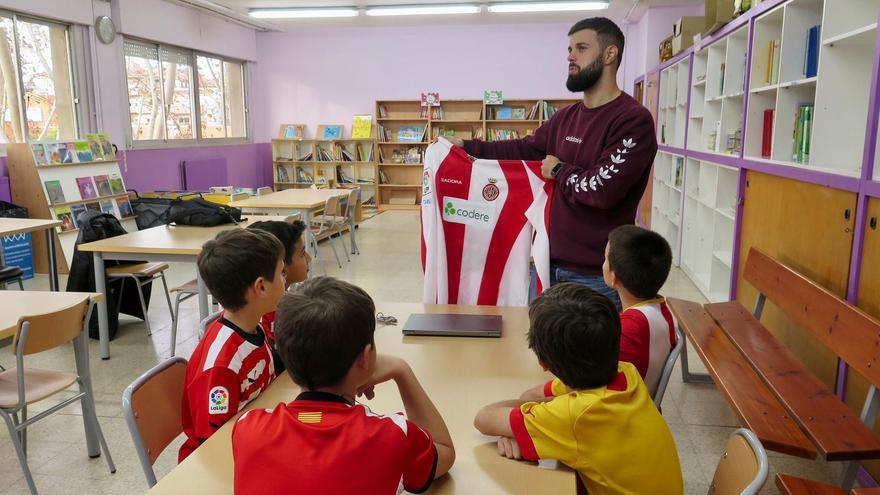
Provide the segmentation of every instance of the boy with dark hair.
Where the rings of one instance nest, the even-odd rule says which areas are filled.
[[[245,405],[259,395],[275,377],[272,352],[263,329],[259,323],[262,316],[276,307],[286,286],[282,256],[285,249],[273,235],[259,230],[232,229],[219,233],[215,240],[206,242],[197,260],[198,270],[211,294],[224,308],[224,314],[209,327],[190,358],[186,370],[182,403],[182,423],[187,439],[179,450],[179,462],[184,459]]]
[[[475,418],[474,425],[484,435],[499,435],[498,452],[506,457],[536,461],[543,458],[557,460],[576,470],[583,485],[591,495],[648,493],[657,494],[681,494],[683,490],[680,466],[674,442],[668,427],[654,405],[642,380],[632,363],[618,362],[620,328],[618,313],[610,300],[589,288],[572,283],[554,285],[534,300],[529,309],[530,326],[528,340],[542,367],[560,378],[559,385],[552,388],[550,397],[535,403],[522,399],[497,403],[484,407]]]
[[[454,447],[445,423],[406,362],[398,358],[377,354],[375,346],[375,307],[371,298],[360,288],[336,279],[321,277],[308,281],[293,292],[285,294],[279,306],[276,327],[277,347],[291,377],[303,390],[291,403],[277,405],[273,410],[250,410],[235,423],[232,435],[236,493],[321,493],[397,494],[400,486],[412,493],[425,492],[435,478],[446,473],[454,462]],[[400,415],[380,416],[354,400],[359,395],[373,398],[373,386],[392,379],[398,386],[408,419]],[[296,462],[290,462],[290,452],[296,452]]]

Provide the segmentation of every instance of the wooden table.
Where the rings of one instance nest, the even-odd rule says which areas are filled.
[[[164,225],[80,245],[78,250],[93,253],[96,290],[106,295],[104,260],[133,260],[195,263],[204,243],[215,238],[218,233],[228,229],[245,227],[252,222],[264,220],[284,220],[283,216],[262,216],[252,218],[237,224],[229,224],[213,227],[172,226]],[[102,299],[97,306],[98,310],[101,358],[109,360],[109,331],[106,302]],[[198,297],[200,320],[208,316],[207,290],[201,277],[196,269],[199,293]]]
[[[550,378],[540,367],[535,356],[527,347],[525,336],[528,324],[527,308],[505,308],[482,306],[445,306],[399,303],[377,303],[376,310],[398,318],[398,326],[378,326],[375,335],[378,352],[392,354],[406,359],[447,423],[455,446],[456,460],[449,474],[435,481],[429,493],[454,494],[576,493],[576,474],[565,466],[546,470],[531,463],[502,458],[497,452],[494,438],[481,435],[473,427],[474,416],[481,407],[491,402],[518,397],[525,389],[540,384]],[[231,431],[233,424],[232,419],[148,492],[154,494],[200,493],[233,494],[233,461],[231,451]],[[501,314],[503,318],[503,336],[498,338],[428,337],[402,337],[401,329],[409,314],[418,312],[447,312],[478,314]],[[270,408],[282,401],[288,402],[296,396],[298,389],[286,375],[280,377],[259,397],[245,408]],[[394,383],[384,383],[376,388],[376,398],[371,401],[362,400],[376,413],[385,414],[404,410]],[[291,452],[291,462],[296,462],[296,452]]]
[[[0,218],[0,237],[17,234],[34,232],[41,230],[45,230],[48,255],[50,291],[58,291],[58,273],[55,246],[55,227],[60,226],[63,222],[56,220],[34,219],[6,218]],[[2,248],[0,248],[0,265],[4,264]]]
[[[230,202],[230,206],[241,208],[244,213],[254,213],[284,215],[299,213],[303,216],[304,223],[309,226],[311,221],[312,212],[323,208],[328,199],[337,196],[347,196],[353,190],[347,189],[287,189],[260,196],[254,196],[246,199]],[[306,248],[310,250],[314,239],[310,228],[306,228],[305,232],[306,238]],[[349,226],[351,236],[352,254],[356,252],[355,230],[353,226]]]
[[[81,302],[87,298],[91,298],[95,302],[104,301],[104,296],[99,293],[92,293],[45,291],[0,291],[0,340],[14,336],[18,330],[19,319],[25,316],[55,312],[64,309]],[[82,386],[92,392],[88,352],[88,333],[85,329],[74,340],[74,353],[77,373],[82,378]],[[98,441],[97,433],[89,422],[84,420],[88,453],[90,457],[96,457],[100,455],[100,447]],[[88,317],[84,325],[88,325]],[[90,395],[94,399],[94,392]],[[93,402],[90,407],[95,407]]]

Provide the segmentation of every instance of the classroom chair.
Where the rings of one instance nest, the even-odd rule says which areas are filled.
[[[273,192],[273,189],[270,187],[259,187],[256,192],[257,196],[262,196]]]
[[[708,494],[713,495],[753,495],[758,494],[768,479],[769,467],[767,455],[760,441],[752,431],[743,427],[734,431],[725,447],[716,469]]]
[[[315,260],[320,262],[325,275],[327,274],[323,260],[320,255],[318,247],[318,237],[326,234],[330,237],[328,242],[333,252],[339,268],[342,268],[337,252],[333,243],[333,234],[336,233],[337,237],[341,238],[341,226],[345,224],[346,220],[340,214],[340,196],[334,196],[326,199],[322,214],[312,217],[310,228],[312,233],[312,239],[315,256]]]
[[[79,374],[75,373],[24,367],[24,357],[59,347],[74,340],[86,331],[93,304],[91,298],[84,295],[82,300],[64,309],[55,312],[22,317],[18,323],[18,330],[12,343],[15,351],[16,367],[0,372],[0,414],[7,426],[30,492],[36,494],[37,490],[27,462],[27,442],[26,429],[38,421],[78,401],[81,405],[85,428],[95,432],[111,474],[115,473],[116,469],[96,416],[92,390]],[[28,405],[41,401],[67,389],[75,384],[79,385],[79,392],[73,396],[65,399],[30,418],[26,417]]]
[[[174,356],[176,351],[176,336],[179,323],[180,303],[198,295],[198,284],[197,279],[193,279],[179,286],[173,288],[169,291],[175,294],[174,308],[172,312],[171,343],[171,356]],[[212,298],[211,304],[216,306],[217,302]]]
[[[342,215],[348,226],[349,232],[350,250],[351,254],[360,254],[359,249],[355,242],[353,233],[356,226],[357,204],[360,197],[360,188],[353,188],[348,195],[347,200],[343,205],[343,211]],[[352,261],[346,252],[346,254],[347,261]]]
[[[237,193],[234,193],[230,195],[230,202],[247,199],[251,197],[251,194],[246,192],[241,192]]]
[[[181,357],[171,357],[149,370],[138,378],[125,389],[122,402],[125,419],[149,487],[153,487],[157,482],[153,466],[156,460],[172,441],[180,435],[183,431],[181,410],[187,360]]]
[[[175,316],[172,307],[168,288],[164,273],[169,267],[168,263],[156,262],[146,262],[148,263],[126,264],[109,267],[105,271],[110,281],[117,280],[124,282],[124,278],[130,278],[134,280],[144,317],[144,321],[148,336],[152,334],[142,287],[147,284],[157,279],[161,279],[169,311],[173,322]],[[120,307],[124,290],[125,284],[121,283],[120,291],[118,296],[117,307]]]
[[[664,396],[672,371],[679,356],[683,349],[685,336],[680,328],[676,326],[675,331],[676,343],[668,355],[658,383],[653,395],[654,402],[657,408],[660,409],[662,400]]]
[[[0,265],[0,283],[5,291],[9,283],[17,282],[21,290],[24,290],[23,283],[23,271],[19,268],[15,266],[6,266]]]
[[[209,315],[205,318],[200,321],[199,329],[198,334],[198,339],[201,340],[206,332],[208,327],[215,321],[221,317],[223,313],[222,309],[221,311],[216,312]]]

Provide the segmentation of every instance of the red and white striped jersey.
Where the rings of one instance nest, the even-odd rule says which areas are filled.
[[[667,358],[676,341],[673,319],[664,298],[658,297],[626,308],[620,315],[622,329],[619,360],[634,364],[643,378],[651,395],[655,392]]]
[[[549,212],[553,181],[545,181],[541,175],[541,162],[536,161],[476,159],[441,138],[426,149],[421,210],[422,234],[422,260],[425,277],[423,299],[425,303],[525,306],[528,302],[529,270],[529,256],[533,258],[538,276],[538,292],[549,286],[549,239],[548,234]]]
[[[361,404],[350,405],[343,397],[323,392],[305,391],[289,404],[280,403],[272,410],[252,409],[238,419],[232,431],[232,446],[234,462],[234,492],[239,495],[272,493],[394,495],[405,490],[411,493],[420,493],[428,489],[434,478],[438,456],[431,435],[399,414],[377,415]]]
[[[274,379],[274,364],[270,346],[262,327],[258,326],[256,334],[247,333],[221,316],[210,326],[194,351],[187,365],[182,401],[182,423],[187,439],[179,450],[179,462],[184,459],[228,420],[236,414],[249,402],[258,396]]]

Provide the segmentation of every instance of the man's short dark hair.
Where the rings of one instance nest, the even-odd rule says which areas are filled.
[[[619,315],[615,306],[608,298],[585,286],[573,283],[563,283],[552,286],[535,299],[529,306],[530,328],[528,334],[529,348],[533,350],[542,363],[569,388],[582,390],[603,387],[612,382],[617,375],[621,329]]]
[[[668,242],[658,233],[644,229],[634,225],[625,225],[612,230],[609,236],[608,261],[609,268],[615,275],[626,290],[639,299],[649,299],[657,296],[668,276],[672,260],[672,253]]]
[[[292,222],[276,221],[260,221],[250,224],[247,228],[262,230],[271,233],[280,241],[284,249],[284,263],[288,265],[292,264],[294,254],[294,246],[300,239],[305,229],[305,224],[301,221],[297,220]]]
[[[284,248],[276,237],[266,231],[234,228],[217,234],[215,239],[205,243],[197,259],[198,270],[211,294],[226,310],[237,311],[247,304],[246,296],[248,288],[260,277],[273,282],[278,261],[283,257]]]
[[[328,277],[317,277],[304,283],[294,291],[285,293],[278,307],[275,325],[276,347],[287,370],[294,382],[308,390],[339,385],[366,346],[373,343],[376,323],[374,302],[364,290],[348,282]]]
[[[617,25],[609,19],[604,17],[593,17],[579,21],[571,27],[567,35],[570,36],[577,32],[588,29],[596,32],[600,44],[600,48],[603,54],[606,48],[611,45],[617,46],[618,50],[617,59],[617,68],[620,67],[624,51],[624,46],[625,42],[623,33]]]

